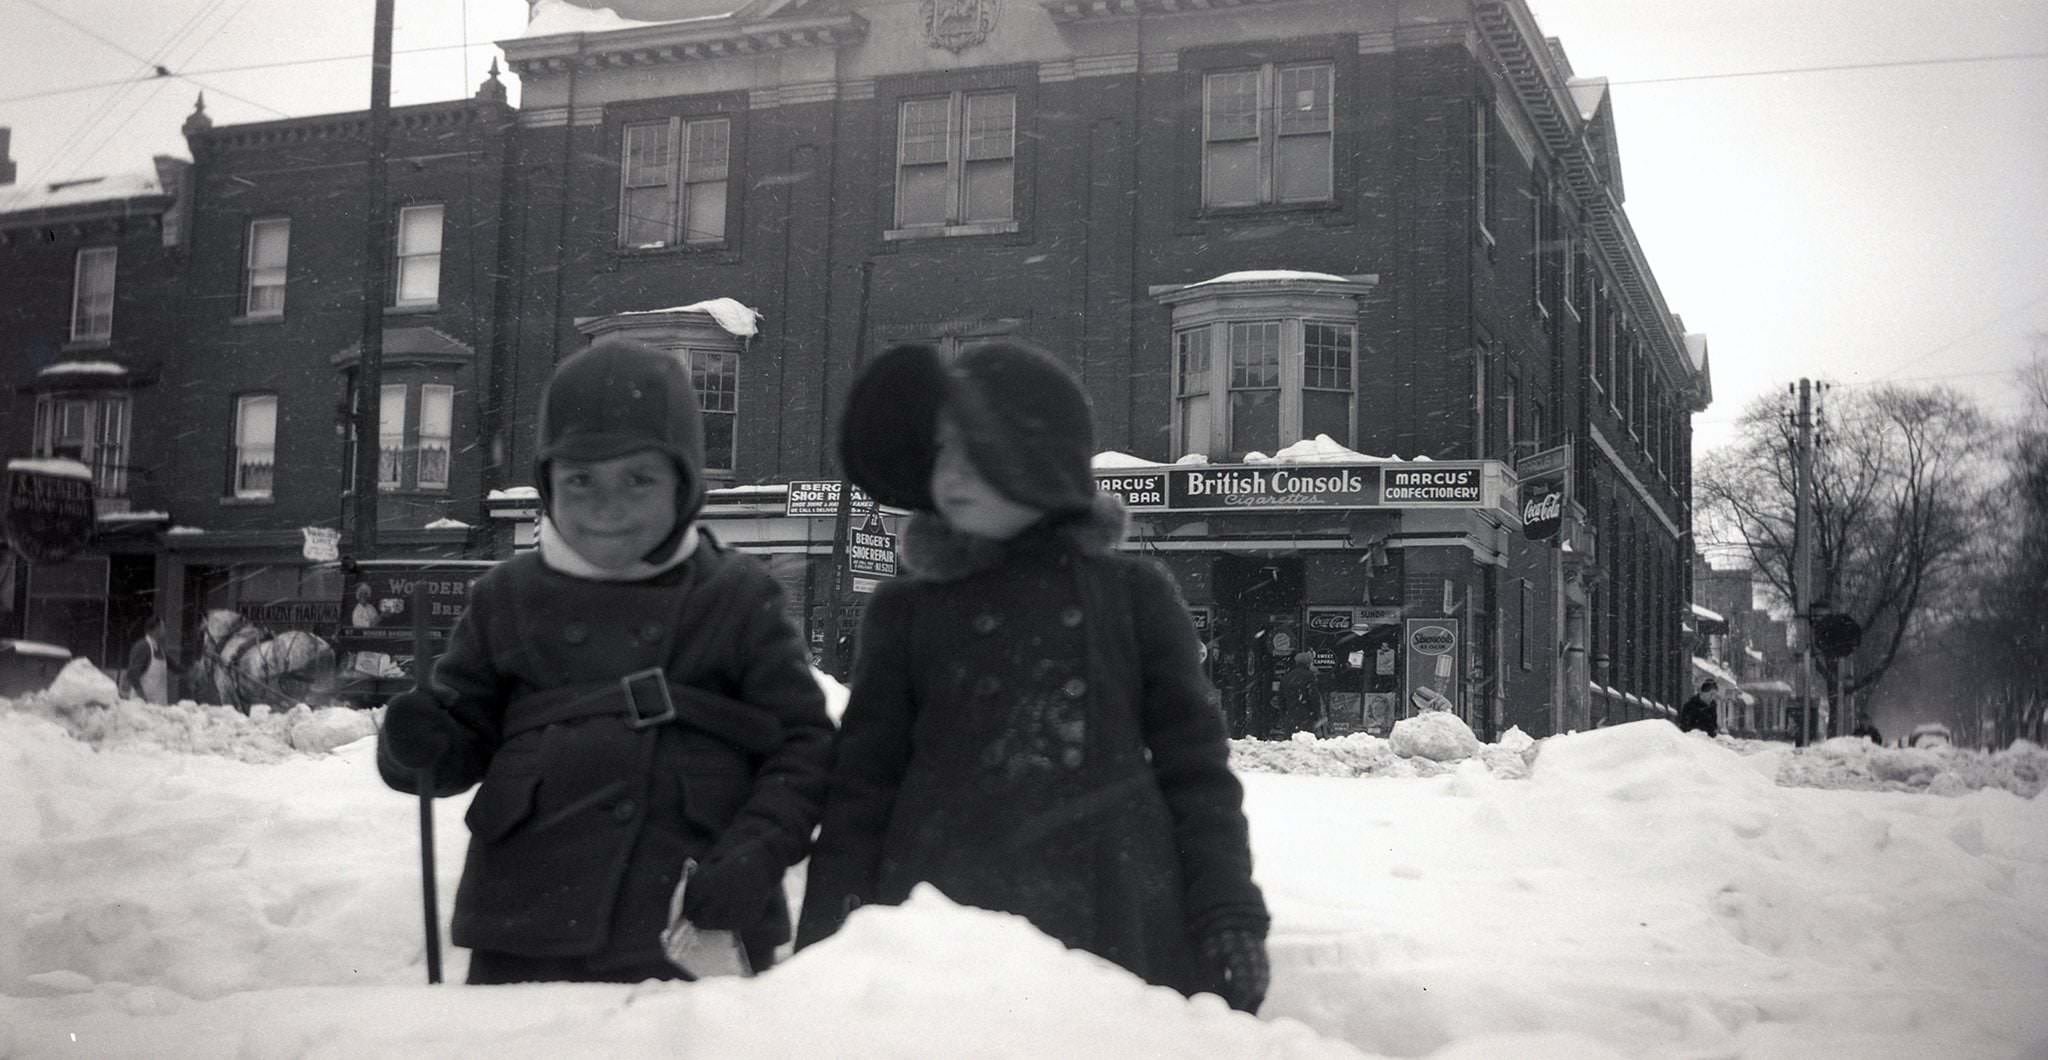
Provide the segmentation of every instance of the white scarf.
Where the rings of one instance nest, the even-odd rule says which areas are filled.
[[[544,564],[557,572],[580,578],[597,581],[617,582],[645,580],[681,564],[693,554],[699,543],[699,529],[692,522],[682,533],[673,552],[662,561],[651,563],[643,559],[619,569],[610,569],[597,566],[577,552],[562,538],[549,517],[543,515],[540,522],[539,548]]]

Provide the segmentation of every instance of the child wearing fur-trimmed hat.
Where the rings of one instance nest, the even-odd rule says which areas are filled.
[[[833,731],[799,634],[785,616],[779,585],[753,560],[725,548],[695,525],[704,497],[702,416],[687,371],[677,357],[636,342],[611,337],[563,360],[542,395],[535,472],[542,499],[541,547],[498,565],[477,582],[431,678],[388,704],[380,730],[378,764],[386,784],[412,793],[426,769],[435,795],[453,795],[481,782],[465,819],[472,836],[450,926],[454,943],[471,948],[468,982],[634,981],[692,975],[669,959],[662,937],[686,862],[695,861],[681,913],[698,928],[735,932],[754,968],[765,968],[792,930],[782,874],[803,857],[820,811]]]
[[[1126,525],[1121,502],[1093,487],[1091,412],[1076,379],[1050,356],[1021,344],[997,343],[973,349],[949,366],[929,346],[900,346],[880,357],[856,381],[842,422],[841,451],[850,479],[882,504],[912,510],[900,550],[907,575],[881,585],[866,611],[823,822],[812,857],[797,943],[801,948],[829,936],[859,904],[900,904],[919,883],[930,883],[958,903],[1023,915],[1043,932],[1182,993],[1216,992],[1241,1011],[1256,1011],[1267,989],[1267,910],[1253,880],[1241,785],[1229,769],[1225,726],[1199,666],[1199,642],[1175,583],[1158,565],[1115,551]]]

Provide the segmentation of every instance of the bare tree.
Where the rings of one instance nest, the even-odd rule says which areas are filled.
[[[1880,386],[1866,390],[1831,389],[1813,462],[1814,598],[1818,605],[1852,616],[1866,631],[1843,689],[1850,695],[1879,684],[1928,604],[1970,565],[1973,538],[1985,515],[1981,501],[1989,480],[1990,424],[1976,405],[1953,389]],[[1754,402],[1744,415],[1737,440],[1707,457],[1695,482],[1703,545],[1738,548],[1781,598],[1791,601],[1795,540],[1795,431],[1790,397]]]

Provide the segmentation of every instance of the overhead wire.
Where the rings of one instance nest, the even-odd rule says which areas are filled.
[[[25,4],[39,10],[81,33],[142,63],[140,74],[126,83],[157,81],[165,75],[151,72],[161,69],[157,61],[176,42],[188,33],[195,20],[202,18],[225,0],[209,0],[208,4],[191,14],[156,48],[154,56],[144,56],[104,36],[35,0],[20,0]],[[125,89],[111,95],[94,106],[83,119],[71,125],[68,134],[51,154],[45,170],[52,174],[67,172],[63,167],[72,160],[72,151],[83,143],[121,104],[126,95]]]

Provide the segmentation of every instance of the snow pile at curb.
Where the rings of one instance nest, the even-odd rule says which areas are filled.
[[[1415,716],[1397,721],[1392,728],[1391,741],[1397,754],[1425,758],[1441,763],[1457,761],[1477,755],[1481,745],[1471,728],[1457,716],[1444,711],[1426,711]]]
[[[1499,779],[1526,779],[1540,745],[1516,727],[1507,731],[1498,744],[1482,744],[1463,721],[1445,712],[1432,712],[1398,722],[1390,739],[1359,733],[1323,739],[1302,732],[1283,742],[1246,739],[1231,740],[1231,765],[1239,771],[1333,777],[1430,777],[1453,772],[1466,760],[1475,759]]]
[[[296,754],[322,754],[376,733],[375,722],[369,712],[335,707],[315,709],[301,703],[281,713],[259,704],[246,715],[223,705],[201,705],[187,699],[175,704],[152,704],[140,699],[120,697],[114,681],[82,658],[72,660],[45,691],[12,700],[0,698],[0,708],[47,720],[74,738],[94,747],[155,748],[173,752],[217,755],[249,763],[274,763]]]
[[[1782,757],[1776,774],[1778,782],[1787,786],[1922,793],[1954,796],[1985,788],[1999,788],[2024,798],[2034,798],[2048,785],[2048,750],[2022,739],[2003,751],[1987,752],[1953,747],[1883,748],[1859,738],[1837,737],[1807,748],[1778,752]]]

